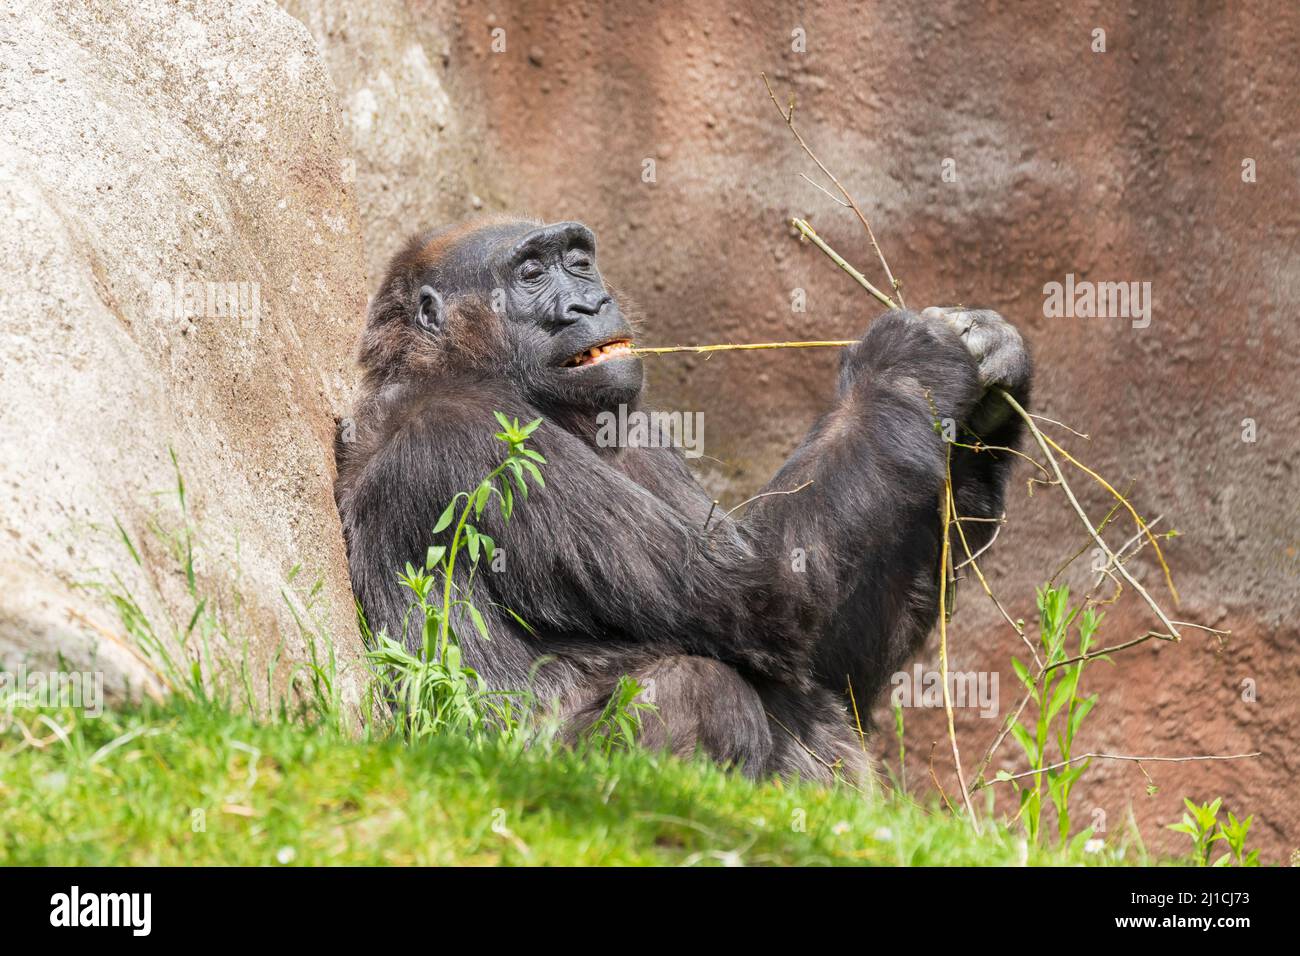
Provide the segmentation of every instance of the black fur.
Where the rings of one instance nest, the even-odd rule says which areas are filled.
[[[592,265],[586,278],[558,269],[550,300],[513,285],[517,251],[537,224],[495,221],[418,236],[395,258],[370,314],[362,351],[365,380],[352,442],[339,444],[337,497],[346,536],[354,590],[373,627],[399,633],[409,603],[396,571],[424,558],[436,517],[455,493],[472,487],[504,457],[492,412],[545,421],[529,443],[545,456],[545,487],[519,503],[508,526],[488,507],[480,524],[506,551],[504,571],[477,575],[474,601],[488,619],[490,643],[465,624],[458,629],[466,659],[497,689],[533,687],[541,701],[553,702],[573,734],[592,722],[623,673],[653,684],[658,716],[646,717],[645,743],[687,753],[697,748],[752,775],[793,774],[826,781],[834,767],[855,778],[867,769],[846,705],[850,681],[862,714],[896,671],[917,651],[936,620],[941,486],[947,447],[933,425],[936,418],[981,426],[986,444],[1014,446],[1022,429],[988,387],[999,383],[1027,401],[1031,367],[1018,333],[993,313],[886,313],[843,358],[835,400],[764,490],[781,491],[812,482],[797,494],[762,496],[730,518],[708,518],[712,504],[675,448],[597,448],[593,413],[640,394],[640,360],[626,359],[575,376],[556,368],[555,354],[588,324],[628,328],[615,301],[571,320],[564,298],[606,288]],[[952,473],[960,515],[997,517],[1012,455],[952,448]],[[420,323],[420,289],[431,284],[445,303],[441,327]],[[991,524],[965,524],[971,549],[986,542]],[[510,305],[503,316],[488,307],[492,289],[505,287]],[[493,605],[511,608],[533,627],[531,635]],[[795,570],[796,548],[806,555],[804,570]]]

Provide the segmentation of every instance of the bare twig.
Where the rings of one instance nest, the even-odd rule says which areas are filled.
[[[966,546],[964,535],[962,535],[963,545],[967,553],[968,557],[960,563],[954,566],[954,571],[958,571],[968,565],[973,565],[975,561],[990,549],[997,539],[1005,525],[1005,511],[1002,517],[993,521],[996,526],[988,541],[972,554]],[[966,519],[959,516],[953,520],[954,525],[958,527],[960,534],[960,523]]]
[[[1121,494],[1097,472],[1081,463],[1050,437],[1042,436],[1052,447],[1071,463],[1091,477],[1125,506],[1139,528],[1146,533],[1148,539],[1154,549],[1165,576],[1167,586],[1176,606],[1179,602],[1179,595],[1173,583],[1171,573],[1158,542],[1143,519],[1125,496]]]
[[[954,715],[948,676],[946,596],[949,576],[949,531],[952,512],[951,471],[945,477],[940,510],[942,534],[939,579],[939,652],[942,692],[949,738],[958,782],[967,814],[976,833],[980,831],[979,823],[965,781],[955,729]]]
[[[846,684],[851,704],[855,722],[856,730],[858,734],[864,755],[869,757],[864,730],[861,720],[852,684],[851,678],[846,674]]]
[[[934,766],[934,753],[936,742],[932,741],[929,756],[929,770],[930,776],[937,790],[947,807],[949,812],[956,816],[958,812],[950,800],[935,771]]]
[[[1169,633],[1180,639],[1178,631],[1160,606],[1131,574],[1123,564],[1118,562],[1114,554],[1088,518],[1063,475],[1049,444],[1050,440],[1045,438],[1033,419],[1021,405],[1006,390],[998,389],[1010,405],[1022,418],[1042,450],[1049,465],[1073,509],[1093,539],[1114,564],[1120,574],[1146,602]]]
[[[768,710],[767,716],[790,736],[792,740],[811,757],[825,767],[831,774],[833,779],[837,779],[851,788],[861,792],[860,788],[852,781],[845,779],[839,772],[843,769],[839,760],[832,764],[822,757],[809,747],[787,726]]]
[[[990,745],[980,763],[974,776],[973,791],[983,786],[983,776],[996,751],[998,750],[1020,718],[1032,697],[1032,690],[1027,690],[1016,709],[1003,724],[998,735]],[[1041,679],[1041,673],[1037,679]]]
[[[1044,668],[1039,677],[1047,672],[1060,667],[1097,658],[1139,645],[1153,639],[1165,641],[1171,641],[1176,640],[1171,635],[1149,630],[1144,635],[1129,641],[1092,651],[1053,663]]]
[[[825,166],[808,145],[794,125],[794,100],[792,94],[788,111],[782,108],[764,72],[762,78],[770,98],[801,148],[835,186],[844,198],[845,202],[854,212],[866,231],[891,287],[897,296],[900,304],[905,304],[900,283],[894,276],[877,242],[873,231],[865,215],[852,196],[830,170]]]
[[[809,480],[792,489],[770,491],[757,494],[743,501],[723,514],[719,520],[721,524],[736,511],[743,507],[761,498],[779,495],[787,495],[796,493],[804,489],[813,484],[813,480]],[[706,520],[705,530],[708,531],[708,524]]]
[[[994,783],[1011,781],[1063,768],[1087,759],[1103,759],[1136,762],[1140,764],[1144,762],[1171,762],[1176,763],[1202,761],[1222,761],[1254,758],[1262,755],[1261,751],[1227,755],[1195,755],[1174,757],[1153,755],[1126,755],[1092,752],[1076,756],[1064,761],[1039,769],[1001,776],[977,785],[976,790]]]
[[[699,353],[723,351],[734,351],[801,348],[845,347],[857,344],[857,340],[829,340],[823,341],[779,342],[765,343],[723,344],[694,346],[638,347],[632,349],[633,354],[639,355],[681,353]]]
[[[1086,440],[1090,440],[1090,435],[1080,432],[1068,425],[1040,414],[1031,413],[1036,420],[1046,422],[1064,429],[1081,438]]]
[[[1022,626],[1011,617],[990,587],[976,560],[994,542],[1003,525],[998,525],[988,543],[973,555],[959,519],[951,523],[956,529],[963,548],[967,556],[967,560],[953,568],[954,572],[967,564],[971,565],[984,591],[1013,630],[1025,644],[1037,666],[1042,667],[1042,662],[1031,642],[1025,634]],[[950,484],[946,487],[948,514],[955,512],[955,503]]]
[[[819,184],[801,172],[800,177],[820,191],[833,201],[842,206],[850,207],[850,203],[832,195],[825,187]]]
[[[1049,578],[1047,584],[1054,585],[1056,580],[1070,565],[1087,551],[1090,544],[1090,540],[1085,540],[1084,544],[1058,567]],[[1098,534],[1101,533],[1118,512],[1120,506],[1118,501],[1097,525]]]
[[[819,248],[886,308],[895,309],[899,306],[887,295],[875,286],[825,242],[804,219],[794,218],[791,223],[801,234]]]
[[[968,449],[976,453],[995,452],[1005,452],[1021,458],[1040,471],[1046,478],[1050,479],[1051,475],[1043,465],[1031,457],[1020,451],[1009,446],[987,445],[981,442],[973,445],[954,441],[950,443],[955,446]]]

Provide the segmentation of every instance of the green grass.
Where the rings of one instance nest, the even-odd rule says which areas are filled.
[[[1020,833],[989,824],[981,837],[951,815],[899,799],[775,782],[756,784],[707,764],[638,751],[594,752],[523,750],[504,743],[475,746],[449,735],[418,742],[352,739],[335,730],[283,722],[259,723],[216,706],[179,700],[87,718],[61,712],[0,711],[0,865],[551,864],[788,864],[1040,864],[1121,862],[1123,850],[1066,854],[1028,848]]]

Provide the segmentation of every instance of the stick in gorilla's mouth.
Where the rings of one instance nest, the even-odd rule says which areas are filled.
[[[587,349],[573,357],[565,363],[565,367],[584,367],[599,364],[610,359],[622,357],[630,357],[632,353],[632,343],[626,339],[617,339]]]

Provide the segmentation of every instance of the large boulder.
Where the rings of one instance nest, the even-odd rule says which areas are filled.
[[[213,4],[144,0],[48,3],[6,4],[0,15],[0,357],[0,523],[0,668],[54,668],[58,656],[105,673],[110,688],[155,677],[91,583],[120,579],[113,590],[133,593],[156,624],[191,613],[194,603],[182,565],[159,534],[181,527],[172,451],[185,483],[189,523],[195,527],[195,587],[222,616],[215,659],[250,667],[261,694],[268,665],[280,686],[293,661],[308,655],[310,636],[333,635],[348,694],[356,698],[359,641],[332,488],[334,416],[348,405],[355,340],[365,305],[365,271],[348,148],[333,87],[307,29],[272,3],[252,0]],[[115,520],[143,557],[133,561]]]

